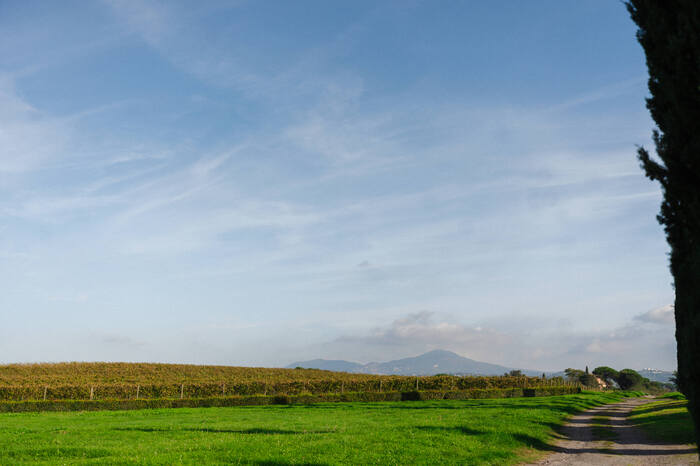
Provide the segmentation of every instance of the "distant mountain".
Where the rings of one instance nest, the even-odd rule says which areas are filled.
[[[373,362],[366,364],[362,364],[340,360],[328,360],[320,359],[291,363],[287,368],[301,367],[346,372],[391,375],[433,375],[441,373],[461,375],[501,375],[513,369],[508,367],[477,361],[463,357],[451,351],[439,350],[434,350],[419,356],[384,362]],[[527,370],[522,370],[524,375],[539,376],[542,372]]]
[[[362,364],[341,360],[335,360],[316,359],[312,360],[290,364],[287,368],[294,368],[299,367],[341,372],[359,373],[364,366]]]

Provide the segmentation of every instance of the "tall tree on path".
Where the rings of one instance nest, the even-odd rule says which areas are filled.
[[[639,147],[638,156],[647,177],[661,184],[664,195],[658,220],[664,227],[670,247],[670,268],[674,279],[676,331],[679,385],[689,399],[689,409],[696,425],[696,431],[700,438],[700,0],[629,0],[626,6],[638,28],[637,37],[645,52],[649,74],[648,84],[651,97],[647,99],[647,106],[658,128],[653,131],[653,138],[660,163],[653,160],[647,150]]]

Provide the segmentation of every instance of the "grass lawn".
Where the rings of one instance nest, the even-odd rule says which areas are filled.
[[[593,406],[620,400],[621,394],[585,393],[553,397],[488,400],[318,404],[313,405],[217,408],[194,408],[124,411],[0,414],[0,464],[47,463],[171,464],[176,463],[293,464],[512,464],[535,456],[545,448],[554,430],[568,415]]]
[[[637,408],[629,418],[632,423],[641,427],[652,438],[672,443],[689,444],[695,444],[695,430],[689,413],[687,409],[687,400],[679,393],[664,396],[658,401]]]

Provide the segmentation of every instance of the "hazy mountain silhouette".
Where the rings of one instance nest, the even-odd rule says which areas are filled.
[[[419,356],[400,359],[387,362],[374,362],[363,364],[340,360],[332,360],[318,359],[291,363],[288,368],[300,367],[345,372],[396,375],[432,375],[441,373],[468,375],[502,375],[514,368],[477,361],[463,357],[451,351],[439,350],[434,350]],[[522,370],[523,374],[535,376],[540,376],[542,372],[527,370]]]
[[[313,360],[293,363],[286,367],[289,368],[294,368],[298,367],[343,372],[359,373],[362,372],[363,365],[359,363],[356,363],[343,360],[335,360],[315,359]]]

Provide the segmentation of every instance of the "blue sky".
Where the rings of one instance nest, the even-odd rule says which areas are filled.
[[[273,365],[319,357],[369,361],[404,357],[441,347],[483,361],[544,370],[586,365],[674,368],[673,295],[663,234],[655,219],[661,195],[658,187],[644,178],[635,158],[635,144],[649,145],[652,123],[644,106],[647,68],[632,25],[621,2],[598,1],[476,2],[138,2],[116,0],[100,2],[0,2],[0,354],[0,361],[114,360]]]

